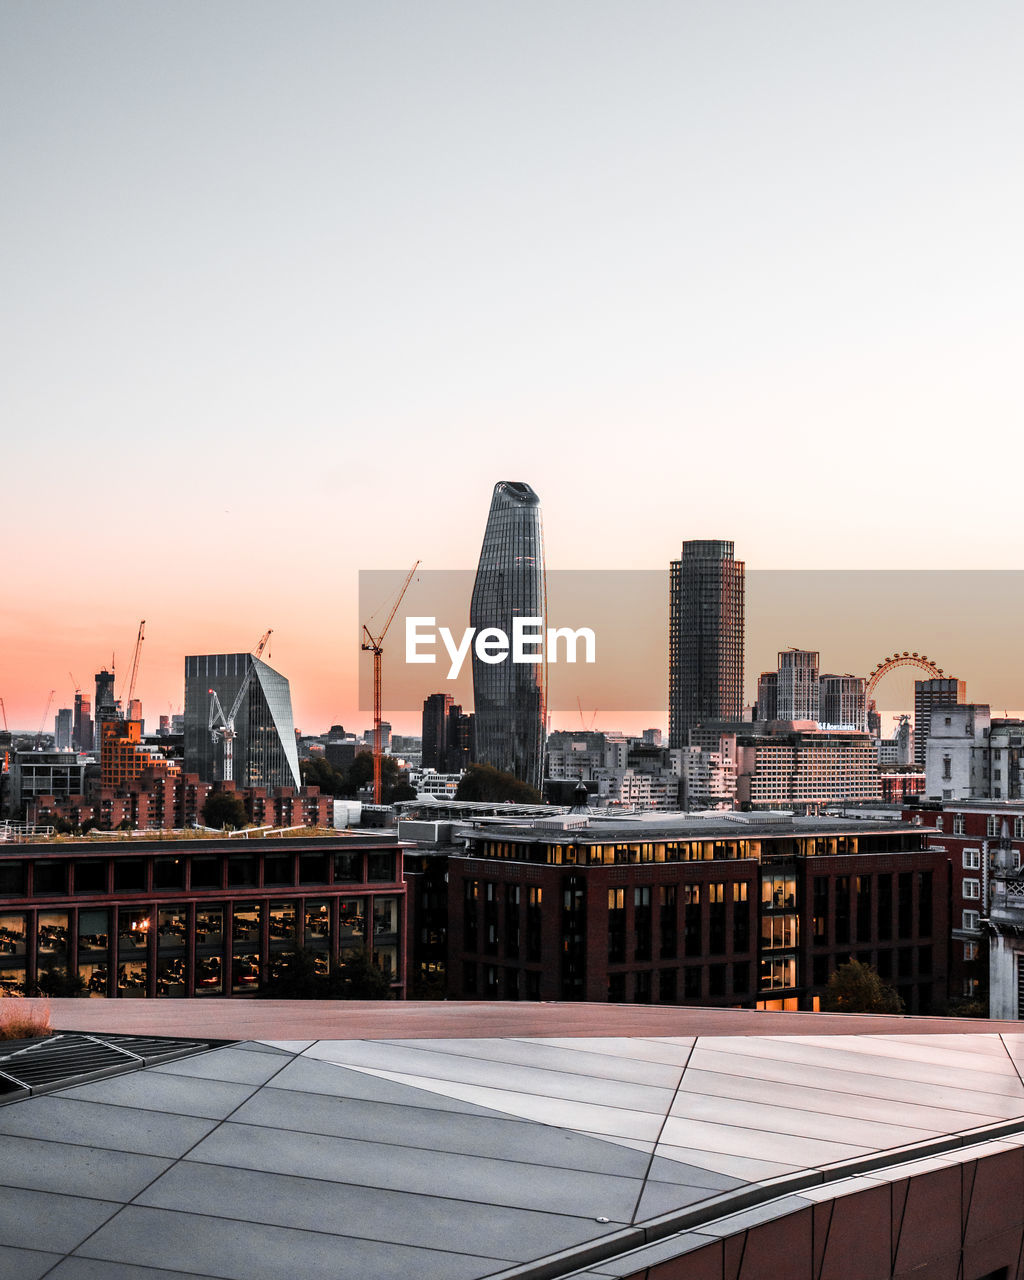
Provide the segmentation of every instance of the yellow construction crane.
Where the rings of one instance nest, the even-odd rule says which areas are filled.
[[[420,562],[418,559],[407,575],[400,591],[379,635],[375,637],[366,624],[362,627],[369,643],[363,641],[361,649],[373,653],[373,669],[374,723],[373,727],[374,805],[381,804],[382,719],[381,709],[382,665],[383,640]]]

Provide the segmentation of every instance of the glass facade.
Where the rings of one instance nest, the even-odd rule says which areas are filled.
[[[255,787],[272,789],[284,786],[301,787],[289,683],[285,677],[249,653],[186,656],[184,727],[185,772],[196,772],[205,783],[224,779],[224,741],[213,742],[209,726],[211,690],[215,690],[226,715],[229,711],[248,676],[250,681],[235,717],[235,737],[233,745],[233,779],[240,788]]]
[[[530,486],[521,482],[500,482],[495,485],[471,601],[470,622],[478,634],[490,628],[497,628],[511,640],[514,618],[540,618],[547,627],[546,586],[540,499]],[[484,662],[473,649],[473,672],[477,761],[511,773],[539,790],[542,782],[547,670],[543,658],[535,664],[513,663],[510,656],[495,662]]]

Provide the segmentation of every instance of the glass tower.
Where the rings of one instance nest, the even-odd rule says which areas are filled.
[[[521,482],[500,482],[495,485],[472,596],[469,624],[479,631],[496,627],[512,639],[514,617],[540,618],[546,628],[546,587],[540,500],[530,486]],[[513,663],[510,654],[501,662],[487,663],[478,658],[474,645],[473,668],[477,761],[514,774],[540,791],[542,783],[546,708],[546,662]]]
[[[185,662],[184,771],[198,774],[202,782],[223,780],[223,741],[213,742],[209,726],[211,692],[215,690],[226,715],[246,680],[248,684],[235,717],[236,735],[233,748],[233,779],[239,788],[301,787],[289,683],[285,677],[249,653],[187,656]]]
[[[739,720],[742,714],[744,651],[744,563],[735,559],[732,541],[703,540],[683,542],[681,559],[670,563],[669,695],[670,748],[688,746],[688,730],[709,720]]]

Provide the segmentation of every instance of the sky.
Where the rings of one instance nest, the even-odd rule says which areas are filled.
[[[120,694],[141,618],[147,626],[138,685],[149,720],[181,705],[185,653],[249,650],[273,627],[267,658],[290,678],[297,725],[307,732],[368,725],[357,696],[359,570],[474,569],[494,482],[522,479],[540,494],[550,569],[665,569],[685,538],[731,538],[750,570],[1017,569],[1021,399],[1024,9],[994,0],[822,4],[814,0],[541,0],[328,2],[11,0],[0,8],[0,343],[0,508],[5,538],[0,606],[0,693],[10,725],[35,730],[55,688],[50,715],[114,655]],[[880,618],[878,655],[924,642],[890,638]],[[755,641],[770,651],[795,641],[782,636]]]

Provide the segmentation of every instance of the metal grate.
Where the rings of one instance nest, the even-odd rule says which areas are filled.
[[[207,1042],[166,1038],[119,1035],[107,1036],[79,1033],[59,1033],[51,1037],[10,1048],[0,1056],[0,1095],[6,1100],[68,1086],[200,1052],[210,1047]]]

